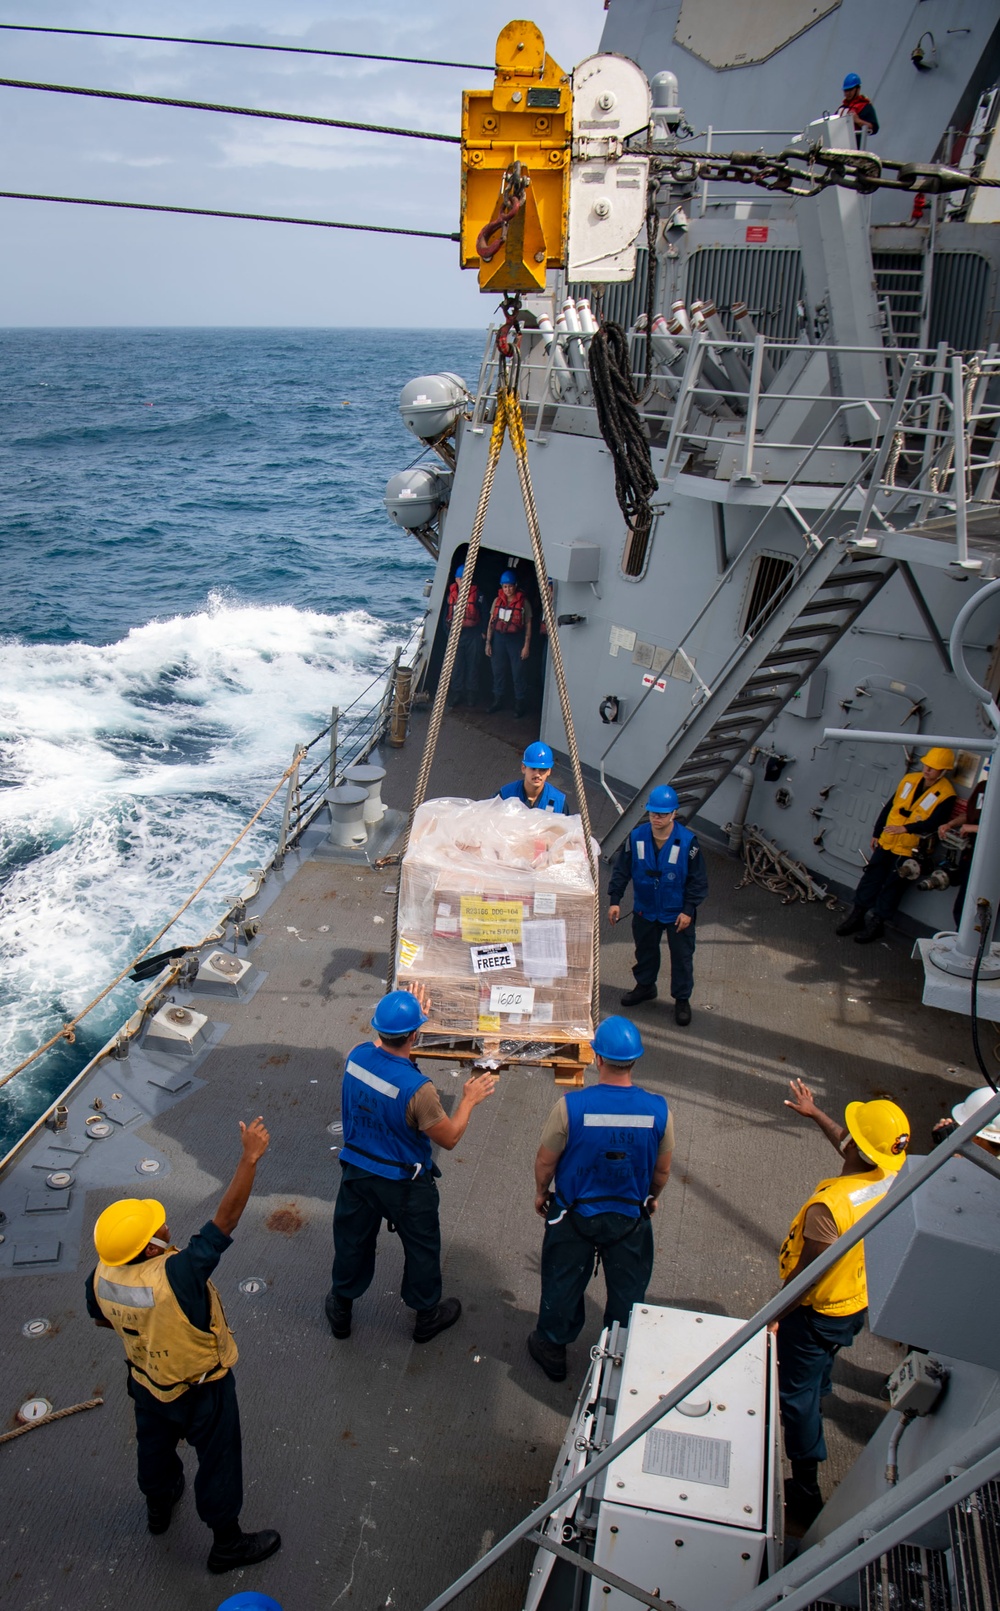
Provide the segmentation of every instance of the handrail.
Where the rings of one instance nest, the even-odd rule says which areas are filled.
[[[600,1453],[518,1524],[430,1604],[424,1611],[442,1611],[559,1507],[586,1486],[674,1408],[678,1406],[765,1327],[796,1306],[834,1264],[927,1182],[994,1117],[1000,1114],[1000,1092],[996,1093],[904,1178],[897,1177],[884,1197],[804,1270],[784,1285],[764,1306]]]

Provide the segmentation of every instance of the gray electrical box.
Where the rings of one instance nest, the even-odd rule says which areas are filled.
[[[597,544],[583,541],[567,543],[555,543],[546,549],[546,566],[550,578],[555,581],[581,583],[596,582],[599,577],[601,550]]]
[[[965,1159],[955,1157],[865,1238],[870,1330],[879,1336],[996,1370],[1000,1368],[1000,1340],[993,1297],[1000,1284],[1000,1247],[996,1233],[1000,1211],[1000,1182]],[[919,1159],[908,1158],[899,1177],[904,1179]]]
[[[819,719],[824,713],[827,679],[827,670],[821,666],[809,677],[793,695],[786,708],[786,713],[805,719],[814,720]]]

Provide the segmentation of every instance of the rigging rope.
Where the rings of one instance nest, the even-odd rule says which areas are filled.
[[[461,136],[445,134],[308,115],[167,97],[7,78],[0,78],[0,86],[152,105],[204,111],[389,135],[461,145]]]
[[[649,443],[638,408],[639,396],[635,388],[628,352],[628,339],[621,324],[605,320],[590,339],[588,363],[599,427],[613,458],[617,499],[630,531],[639,534],[648,533],[654,517],[649,499],[659,486],[652,466]]]
[[[0,190],[0,199],[16,199],[174,214],[289,224],[302,226],[459,241],[461,234],[400,227],[314,219],[205,208],[115,200],[61,196]]]
[[[185,44],[360,60],[465,69],[492,73],[495,68],[491,65],[338,50],[324,48],[213,39],[204,39],[185,36],[163,36],[137,33],[6,23],[0,23],[0,30],[83,37]]]
[[[599,1017],[600,994],[599,951],[600,909],[599,879],[587,801],[552,598],[547,579],[541,535],[528,462],[526,437],[518,392],[519,360],[516,356],[518,298],[504,305],[506,324],[497,339],[499,367],[495,414],[488,456],[457,599],[455,603],[423,753],[399,856],[400,862],[405,855],[417,808],[423,803],[443,719],[461,631],[474,577],[488,505],[505,434],[509,434],[516,463],[539,589],[543,619],[547,629],[553,673],[556,682],[590,870],[594,885],[592,1017],[596,1028]],[[389,947],[387,990],[395,988],[399,898],[398,890]]]
[[[104,1402],[103,1397],[98,1396],[91,1399],[53,1411],[35,1420],[19,1426],[15,1429],[0,1434],[0,1444],[5,1443],[30,1431],[79,1412],[102,1406]]]

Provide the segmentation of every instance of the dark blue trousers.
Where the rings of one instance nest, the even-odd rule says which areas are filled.
[[[231,1370],[220,1379],[190,1388],[176,1400],[164,1404],[129,1376],[128,1389],[135,1411],[139,1489],[150,1502],[167,1501],[184,1470],[176,1448],[182,1438],[197,1452],[198,1468],[193,1486],[197,1513],[206,1526],[216,1529],[237,1521],[243,1504],[241,1432],[235,1381]]]
[[[866,912],[871,912],[882,921],[889,921],[895,913],[908,886],[907,882],[899,878],[898,869],[907,858],[876,845],[858,885],[854,897],[854,904]]]
[[[334,1258],[331,1283],[331,1297],[353,1300],[363,1295],[374,1277],[378,1237],[383,1219],[390,1221],[398,1233],[405,1254],[401,1294],[404,1303],[415,1311],[430,1309],[439,1304],[442,1290],[440,1260],[439,1196],[434,1180],[424,1175],[416,1180],[389,1180],[345,1162],[333,1216]]]
[[[654,1248],[651,1221],[645,1217],[635,1220],[613,1212],[584,1216],[568,1213],[557,1223],[546,1223],[541,1259],[541,1297],[537,1329],[551,1342],[564,1345],[576,1340],[585,1322],[585,1291],[594,1272],[595,1249],[600,1251],[606,1286],[605,1326],[614,1321],[627,1325],[632,1305],[643,1300],[652,1273]]]
[[[501,701],[507,697],[507,686],[508,680],[512,688],[515,705],[521,707],[527,703],[528,693],[527,662],[520,659],[525,640],[524,633],[505,633],[494,631],[491,647],[491,663],[494,700]]]
[[[867,1309],[843,1316],[827,1316],[801,1304],[780,1320],[777,1338],[780,1411],[783,1425],[786,1455],[790,1461],[827,1459],[827,1454],[820,1405],[821,1399],[831,1391],[833,1361],[841,1348],[850,1346],[865,1322]]]
[[[466,627],[461,630],[453,671],[450,695],[453,700],[462,700],[471,705],[477,702],[479,694],[480,671],[484,660],[484,640],[482,627]]]
[[[632,970],[638,986],[645,987],[656,983],[660,967],[662,935],[667,936],[671,965],[670,994],[675,999],[689,1000],[693,991],[693,959],[696,942],[696,920],[679,933],[675,924],[664,924],[648,919],[633,910],[632,927],[636,959]]]

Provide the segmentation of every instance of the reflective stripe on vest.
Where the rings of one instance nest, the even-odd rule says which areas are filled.
[[[599,1085],[565,1094],[568,1123],[567,1145],[557,1164],[553,1184],[557,1205],[585,1216],[612,1211],[636,1219],[651,1189],[660,1143],[666,1130],[669,1109],[664,1098],[639,1087]]]
[[[227,1322],[217,1290],[211,1281],[206,1283],[210,1304],[210,1328],[207,1332],[195,1327],[185,1314],[171,1288],[166,1271],[167,1260],[179,1250],[172,1248],[164,1256],[121,1267],[99,1263],[95,1272],[94,1291],[100,1309],[122,1339],[132,1377],[161,1402],[171,1402],[195,1385],[224,1376],[239,1357],[235,1341]]]
[[[429,1081],[412,1062],[369,1042],[356,1046],[348,1056],[342,1088],[342,1117],[345,1137],[339,1160],[391,1180],[414,1178],[416,1174],[432,1172],[431,1142],[421,1133],[410,1128],[406,1121],[406,1107],[416,1091]]]
[[[821,1204],[831,1210],[839,1236],[849,1229],[886,1194],[895,1176],[877,1170],[859,1175],[840,1176],[820,1182],[794,1219],[779,1255],[779,1271],[783,1282],[798,1262],[804,1243],[804,1224],[807,1211],[813,1204]],[[817,1282],[802,1299],[803,1305],[830,1316],[853,1314],[867,1307],[867,1291],[863,1240],[849,1250]]]
[[[631,833],[633,898],[634,908],[644,918],[665,923],[673,922],[683,909],[684,894],[688,871],[690,849],[695,836],[691,830],[676,822],[670,836],[657,853],[651,826],[647,821]]]
[[[921,772],[905,774],[897,787],[886,822],[886,828],[901,826],[921,826],[944,800],[954,797],[955,791],[949,779],[942,777],[929,786]],[[879,839],[880,847],[900,855],[908,855],[919,846],[920,831],[900,834],[890,834],[883,831]]]
[[[494,630],[504,633],[521,633],[525,627],[525,597],[519,590],[509,602],[503,592],[499,594],[493,605],[492,616]]]

